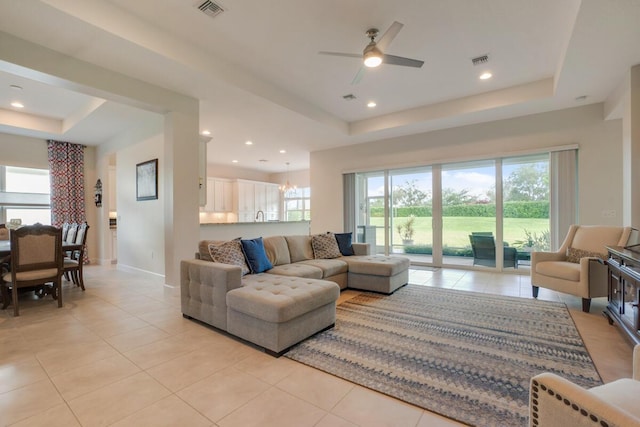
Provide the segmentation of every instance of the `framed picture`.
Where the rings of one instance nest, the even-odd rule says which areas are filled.
[[[154,159],[136,165],[136,200],[139,201],[158,199],[158,159]]]

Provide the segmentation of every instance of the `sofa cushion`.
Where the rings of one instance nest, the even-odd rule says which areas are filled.
[[[209,249],[209,245],[213,244],[215,245],[219,245],[225,242],[224,240],[201,240],[198,245],[198,253],[199,259],[207,261],[213,261],[210,254]]]
[[[242,249],[250,270],[252,274],[259,274],[274,267],[267,257],[263,243],[262,237],[248,240],[241,240]]]
[[[570,247],[567,251],[567,257],[566,261],[574,263],[580,263],[580,259],[583,257],[596,257],[605,260],[608,258],[607,254],[602,253],[598,252],[594,252],[586,250]]]
[[[628,378],[622,378],[606,384],[589,389],[590,392],[611,405],[621,408],[636,417],[640,417],[640,407],[638,406],[637,397],[640,392],[640,381],[635,380]]]
[[[390,277],[408,270],[410,263],[409,258],[403,257],[392,257],[376,255],[371,255],[367,256],[352,256],[340,258],[349,264],[349,273],[356,273],[377,276],[383,276]]]
[[[321,269],[323,273],[322,278],[326,278],[340,274],[348,272],[348,264],[344,261],[340,259],[315,259],[313,260],[308,260],[299,262],[298,264],[303,264],[313,266]]]
[[[577,282],[580,280],[580,264],[562,261],[545,261],[536,263],[535,268],[536,273],[565,280]]]
[[[313,252],[311,244],[311,236],[305,235],[300,235],[296,236],[285,236],[289,250],[291,261],[293,263],[314,258]]]
[[[291,259],[286,239],[282,236],[272,236],[263,238],[263,242],[266,253],[268,258],[272,264],[274,266],[291,263]]]
[[[323,279],[323,272],[320,268],[310,265],[306,265],[301,262],[299,263],[289,264],[285,264],[273,267],[273,268],[267,271],[270,274],[274,274],[286,276],[291,276],[304,278]]]
[[[210,256],[214,262],[217,262],[225,264],[237,265],[241,267],[242,275],[249,274],[250,270],[246,262],[244,254],[241,246],[240,239],[237,239],[217,244],[209,244],[209,250]]]
[[[346,233],[335,233],[334,235],[338,244],[340,252],[343,256],[351,256],[355,254],[352,244],[352,232]]]
[[[311,243],[315,260],[316,259],[331,259],[340,257],[341,255],[335,236],[331,232],[324,234],[313,235],[311,238]]]
[[[264,321],[276,323],[282,323],[310,312],[315,309],[331,303],[335,303],[341,293],[337,284],[329,281],[286,277],[268,274],[247,276],[243,281],[243,287],[229,291],[226,295],[227,306],[234,310]]]

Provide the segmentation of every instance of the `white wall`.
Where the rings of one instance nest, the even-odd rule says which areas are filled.
[[[328,230],[343,231],[343,209],[342,174],[348,172],[433,164],[469,159],[497,157],[571,144],[579,144],[579,216],[581,224],[636,225],[622,223],[622,120],[603,121],[603,104],[595,104],[587,106],[499,121],[443,130],[321,151],[311,153],[310,161],[311,169],[312,233],[318,233]],[[616,217],[606,218],[601,214],[606,210],[616,211]]]
[[[117,151],[116,158],[117,194],[116,198],[118,218],[117,224],[118,242],[118,265],[161,275],[165,275],[164,248],[164,207],[165,197],[163,179],[159,175],[158,186],[158,200],[136,201],[136,164],[158,158],[158,170],[162,171],[164,159],[163,138],[162,133],[134,143]]]
[[[40,138],[34,138],[23,136],[0,133],[0,162],[4,165],[9,165],[19,167],[24,167],[48,169],[48,159],[47,144],[45,140]]]

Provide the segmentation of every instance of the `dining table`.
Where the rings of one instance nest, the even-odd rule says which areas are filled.
[[[0,259],[11,254],[10,240],[0,240]],[[67,252],[72,251],[79,250],[83,247],[82,243],[71,243],[63,242],[62,247],[63,252]]]

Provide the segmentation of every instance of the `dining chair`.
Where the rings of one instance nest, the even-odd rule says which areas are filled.
[[[12,230],[10,234],[11,254],[10,271],[2,275],[1,287],[3,300],[3,309],[7,307],[11,299],[14,309],[14,316],[19,316],[18,288],[35,288],[50,282],[53,282],[53,298],[57,299],[58,307],[62,307],[61,279],[63,272],[62,237],[62,230],[57,227],[39,224],[25,226]],[[12,291],[10,299],[8,291],[9,287]]]
[[[69,252],[69,256],[64,258],[63,263],[64,276],[68,280],[72,281],[75,285],[80,287],[84,292],[85,288],[83,278],[83,270],[84,258],[87,234],[89,226],[85,221],[77,227],[74,244],[82,245],[80,249]]]

